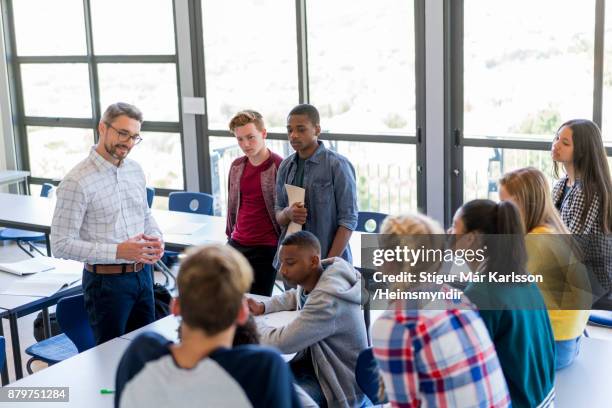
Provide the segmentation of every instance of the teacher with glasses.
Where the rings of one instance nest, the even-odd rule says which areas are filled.
[[[88,157],[75,166],[64,178],[57,190],[57,202],[53,218],[50,237],[54,256],[84,262],[82,283],[86,311],[98,345],[154,321],[153,277],[146,265],[153,265],[163,254],[163,242],[161,232],[147,204],[145,175],[140,165],[127,157],[133,147],[141,142],[140,130],[143,119],[140,109],[126,103],[114,103],[107,108],[98,126],[99,138],[98,144],[92,147]]]

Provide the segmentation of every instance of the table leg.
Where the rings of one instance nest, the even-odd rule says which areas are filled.
[[[13,357],[15,368],[15,372],[17,381],[23,377],[23,371],[22,366],[20,345],[19,340],[17,320],[17,316],[15,314],[11,313],[9,317],[11,340],[13,351]]]
[[[51,337],[51,331],[50,318],[48,308],[44,308],[42,311],[42,315],[43,327],[44,338],[47,339]]]
[[[1,382],[3,386],[7,384],[8,384],[9,380],[8,375],[8,363],[5,357],[5,361],[2,367],[1,374]],[[3,324],[3,320],[1,317],[0,319],[0,336],[4,336]]]
[[[48,257],[50,257],[52,256],[51,249],[49,233],[45,233],[45,239],[47,254]]]

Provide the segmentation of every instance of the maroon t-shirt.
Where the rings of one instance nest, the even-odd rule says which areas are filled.
[[[267,160],[257,166],[253,166],[247,159],[243,173],[240,180],[240,205],[234,230],[231,237],[235,241],[240,245],[249,246],[276,246],[278,238],[266,207],[261,187],[261,173],[274,164],[272,155]]]

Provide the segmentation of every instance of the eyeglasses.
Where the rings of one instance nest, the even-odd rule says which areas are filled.
[[[134,144],[135,145],[139,144],[142,140],[142,138],[137,134],[133,135],[128,132],[121,130],[119,130],[112,126],[110,123],[106,122],[106,125],[113,129],[117,134],[121,142],[126,142],[131,139],[131,140]]]

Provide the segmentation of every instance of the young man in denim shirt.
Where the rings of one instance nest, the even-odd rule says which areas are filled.
[[[348,159],[334,151],[328,150],[318,138],[321,131],[319,113],[313,105],[302,104],[293,108],[287,118],[287,127],[288,139],[295,153],[284,159],[278,170],[276,189],[276,220],[283,230],[279,242],[281,242],[286,234],[288,224],[292,221],[301,225],[303,229],[312,233],[319,239],[321,246],[321,253],[324,258],[341,257],[351,263],[352,257],[348,244],[352,231],[356,228],[358,215],[356,191],[355,171]],[[305,188],[305,202],[289,205],[285,183]],[[273,265],[279,270],[278,250]]]

